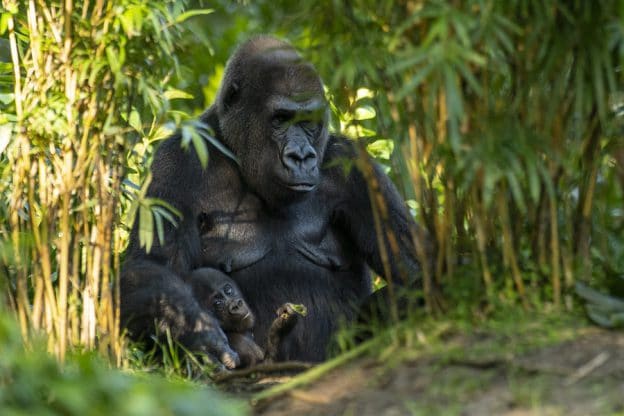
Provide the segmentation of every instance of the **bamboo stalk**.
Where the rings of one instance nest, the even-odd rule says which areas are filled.
[[[560,255],[559,232],[558,225],[557,204],[554,196],[549,196],[550,217],[551,257],[552,273],[553,301],[555,306],[559,307],[561,303],[561,284]]]
[[[503,234],[503,249],[504,255],[508,264],[511,269],[512,275],[516,288],[518,294],[524,308],[528,309],[529,305],[526,296],[525,289],[520,270],[517,261],[513,244],[513,235],[511,227],[505,194],[504,189],[497,192],[497,202]]]
[[[14,79],[14,87],[16,114],[18,120],[21,120],[23,116],[22,91],[21,92],[22,86],[21,79],[19,55],[15,31],[15,24],[12,16],[7,19],[7,26],[9,37],[10,52],[12,60]]]
[[[398,322],[398,314],[395,290],[393,282],[389,257],[384,239],[384,233],[382,228],[384,213],[387,219],[387,208],[379,187],[379,184],[374,174],[373,167],[369,160],[365,150],[361,146],[357,146],[359,154],[356,163],[367,185],[371,208],[373,216],[375,231],[377,238],[377,243],[384,272],[387,282],[388,292],[390,299],[390,309],[391,317],[394,322]]]
[[[492,296],[494,292],[493,281],[490,269],[488,264],[486,252],[486,234],[482,218],[486,218],[483,212],[483,206],[478,197],[478,191],[476,187],[472,188],[473,203],[475,207],[475,211],[472,217],[472,221],[475,227],[477,247],[482,270],[483,279],[488,297]]]

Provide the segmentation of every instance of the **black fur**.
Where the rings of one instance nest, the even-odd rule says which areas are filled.
[[[149,255],[138,246],[138,224],[134,226],[121,280],[122,318],[134,335],[149,331],[155,318],[161,325],[168,325],[181,340],[220,354],[225,351],[225,340],[214,317],[206,317],[180,277],[199,267],[218,268],[235,280],[256,316],[255,336],[259,345],[266,345],[267,332],[278,307],[287,302],[306,305],[308,314],[281,343],[278,359],[323,360],[332,333],[341,319],[353,320],[358,305],[371,294],[369,267],[384,276],[366,179],[358,169],[352,169],[345,174],[344,163],[355,159],[355,152],[348,140],[328,133],[328,110],[321,81],[312,66],[303,60],[289,44],[269,37],[257,37],[242,45],[229,61],[216,103],[202,116],[202,120],[211,126],[217,138],[237,155],[240,165],[211,146],[209,166],[204,171],[192,150],[181,149],[181,136],[175,135],[164,142],[156,152],[152,166],[153,179],[147,195],[165,199],[185,215],[177,229],[167,225],[165,245],[154,245]],[[396,280],[402,270],[413,279],[420,273],[412,235],[421,231],[413,222],[394,186],[378,166],[372,164],[374,178],[387,206],[387,222],[383,226],[392,232],[395,241],[391,244],[384,238],[391,265],[390,278]],[[208,329],[209,337],[196,337],[197,322]],[[393,256],[391,246],[398,247],[398,256]]]
[[[192,289],[193,295],[202,308],[210,312],[218,319],[221,329],[225,332],[230,346],[239,355],[241,366],[251,366],[264,359],[264,352],[255,342],[253,338],[253,329],[255,322],[255,318],[235,281],[219,270],[211,268],[200,268],[194,270],[185,280]],[[277,337],[277,344],[281,339]]]

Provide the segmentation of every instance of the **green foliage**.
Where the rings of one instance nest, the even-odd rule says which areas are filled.
[[[4,415],[138,415],[241,415],[247,413],[245,405],[224,397],[210,389],[179,380],[169,380],[139,373],[133,374],[112,369],[94,354],[72,354],[67,364],[62,367],[36,343],[34,347],[25,351],[18,328],[6,313],[0,313],[0,348],[3,352],[0,358],[0,412]]]
[[[1,41],[10,53],[0,55],[0,109],[2,113],[0,139],[0,216],[7,220],[0,222],[0,275],[8,281],[9,299],[17,312],[24,335],[43,329],[50,335],[49,347],[62,359],[69,347],[101,348],[120,362],[122,355],[117,312],[114,306],[121,253],[127,239],[127,231],[136,217],[140,225],[140,243],[149,250],[155,238],[163,242],[165,223],[176,224],[180,216],[178,211],[162,201],[145,198],[146,177],[154,143],[168,136],[176,127],[163,123],[173,118],[178,124],[191,117],[179,111],[172,112],[170,102],[189,98],[189,94],[171,85],[179,69],[175,47],[182,37],[180,26],[190,20],[209,14],[211,10],[185,10],[186,2],[167,0],[156,1],[124,0],[97,2],[46,2],[6,1],[1,11],[0,30],[9,39]],[[194,147],[207,164],[207,145],[193,129]]]

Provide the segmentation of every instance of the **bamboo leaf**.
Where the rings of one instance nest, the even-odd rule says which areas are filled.
[[[182,23],[190,18],[195,16],[212,14],[214,11],[214,9],[193,9],[195,10],[190,10],[179,15],[174,20],[176,24]]]
[[[420,48],[416,49],[411,49],[405,53],[405,57],[402,59],[400,59],[388,68],[388,74],[395,74],[414,67],[418,65],[423,61],[431,59],[431,51],[424,48]]]
[[[518,208],[523,214],[526,213],[527,209],[524,199],[522,190],[518,179],[515,174],[511,170],[506,172],[507,183],[508,183],[514,199]]]
[[[137,110],[133,108],[128,119],[128,124],[134,129],[141,134],[143,134],[143,127],[141,123],[140,115]]]
[[[215,147],[222,153],[233,161],[240,166],[240,162],[237,157],[233,154],[231,150],[229,149],[222,143],[216,138],[212,135],[207,125],[199,121],[194,124],[195,127],[202,137]]]
[[[146,252],[149,253],[153,244],[153,216],[149,204],[140,204],[139,211],[139,238],[140,246],[145,248]]]
[[[163,220],[160,214],[157,206],[152,206],[153,217],[156,227],[158,240],[160,245],[162,246],[164,244],[165,240],[164,233]]]
[[[176,217],[181,218],[182,216],[180,212],[169,204],[164,201],[160,200],[152,200],[152,210],[165,219],[175,227],[177,227],[178,223]]]
[[[10,18],[12,17],[11,13],[1,13],[0,16],[0,35],[4,35],[8,27],[8,23]]]
[[[191,128],[189,130],[194,149],[199,159],[201,165],[204,170],[207,166],[208,162],[208,156],[209,158],[207,144],[197,130]]]
[[[421,84],[425,81],[425,80],[432,72],[436,67],[432,64],[428,64],[419,70],[399,91],[397,95],[398,100],[403,99]]]
[[[164,97],[169,100],[176,99],[194,99],[193,95],[181,90],[173,88],[171,88],[164,92]]]

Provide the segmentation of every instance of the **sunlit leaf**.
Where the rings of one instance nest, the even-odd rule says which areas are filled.
[[[189,128],[188,130],[190,134],[194,149],[199,159],[201,166],[205,169],[208,163],[208,149],[207,145],[202,136],[197,130],[193,128]]]
[[[145,248],[146,252],[149,253],[153,244],[153,216],[150,208],[148,204],[141,204],[139,208],[139,231],[138,229],[139,236],[140,246]]]
[[[193,95],[181,90],[173,88],[172,88],[165,91],[164,95],[166,99],[170,100],[175,99],[193,99]]]
[[[143,132],[143,127],[141,123],[140,115],[136,109],[133,109],[130,114],[128,121],[128,124],[138,132],[142,134]]]
[[[195,127],[202,137],[209,142],[219,150],[223,154],[228,157],[239,165],[241,164],[237,157],[233,154],[231,150],[227,148],[227,147],[211,134],[211,132],[207,125],[200,122],[195,123]]]
[[[214,9],[193,9],[195,10],[190,10],[179,15],[175,17],[175,23],[181,23],[194,16],[212,14],[214,11]]]

